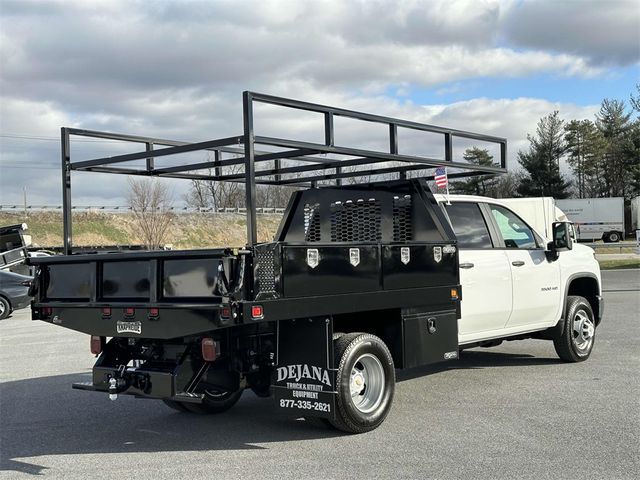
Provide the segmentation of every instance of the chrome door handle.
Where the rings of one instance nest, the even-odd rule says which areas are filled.
[[[469,269],[474,267],[474,264],[469,262],[465,263],[461,263],[459,266],[460,268],[465,269]]]
[[[525,264],[525,262],[523,261],[513,261],[512,264],[514,266],[521,267],[519,266],[524,266]]]

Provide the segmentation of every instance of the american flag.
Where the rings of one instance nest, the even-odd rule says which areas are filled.
[[[438,167],[435,172],[435,176],[434,179],[437,186],[441,188],[446,187],[448,182],[447,177],[446,167]]]

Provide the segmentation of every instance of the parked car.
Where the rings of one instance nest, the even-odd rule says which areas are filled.
[[[6,271],[0,270],[0,320],[4,319],[10,315],[14,310],[25,308],[29,305],[31,299],[27,293],[33,277],[18,274]]]

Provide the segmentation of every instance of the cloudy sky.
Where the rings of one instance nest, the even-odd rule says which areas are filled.
[[[0,204],[21,203],[25,186],[30,204],[60,205],[59,127],[66,126],[196,141],[241,133],[241,92],[247,89],[504,137],[509,140],[509,170],[517,169],[516,150],[527,147],[526,134],[534,131],[537,120],[557,108],[564,118],[592,118],[603,98],[628,99],[640,77],[640,4],[638,0],[565,1],[457,0],[282,1],[57,1],[0,0]],[[122,177],[87,173],[73,173],[74,205],[123,205],[126,183]],[[74,159],[104,156],[121,145],[83,141],[72,144]],[[301,121],[279,119],[278,125],[301,135],[310,126]],[[173,185],[178,200],[186,187],[184,182]]]

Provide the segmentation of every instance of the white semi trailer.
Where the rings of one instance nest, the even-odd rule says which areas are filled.
[[[556,204],[574,224],[578,240],[589,240],[593,241],[601,239],[606,242],[618,242],[624,238],[624,199],[620,197],[605,198],[569,199],[556,200]]]

